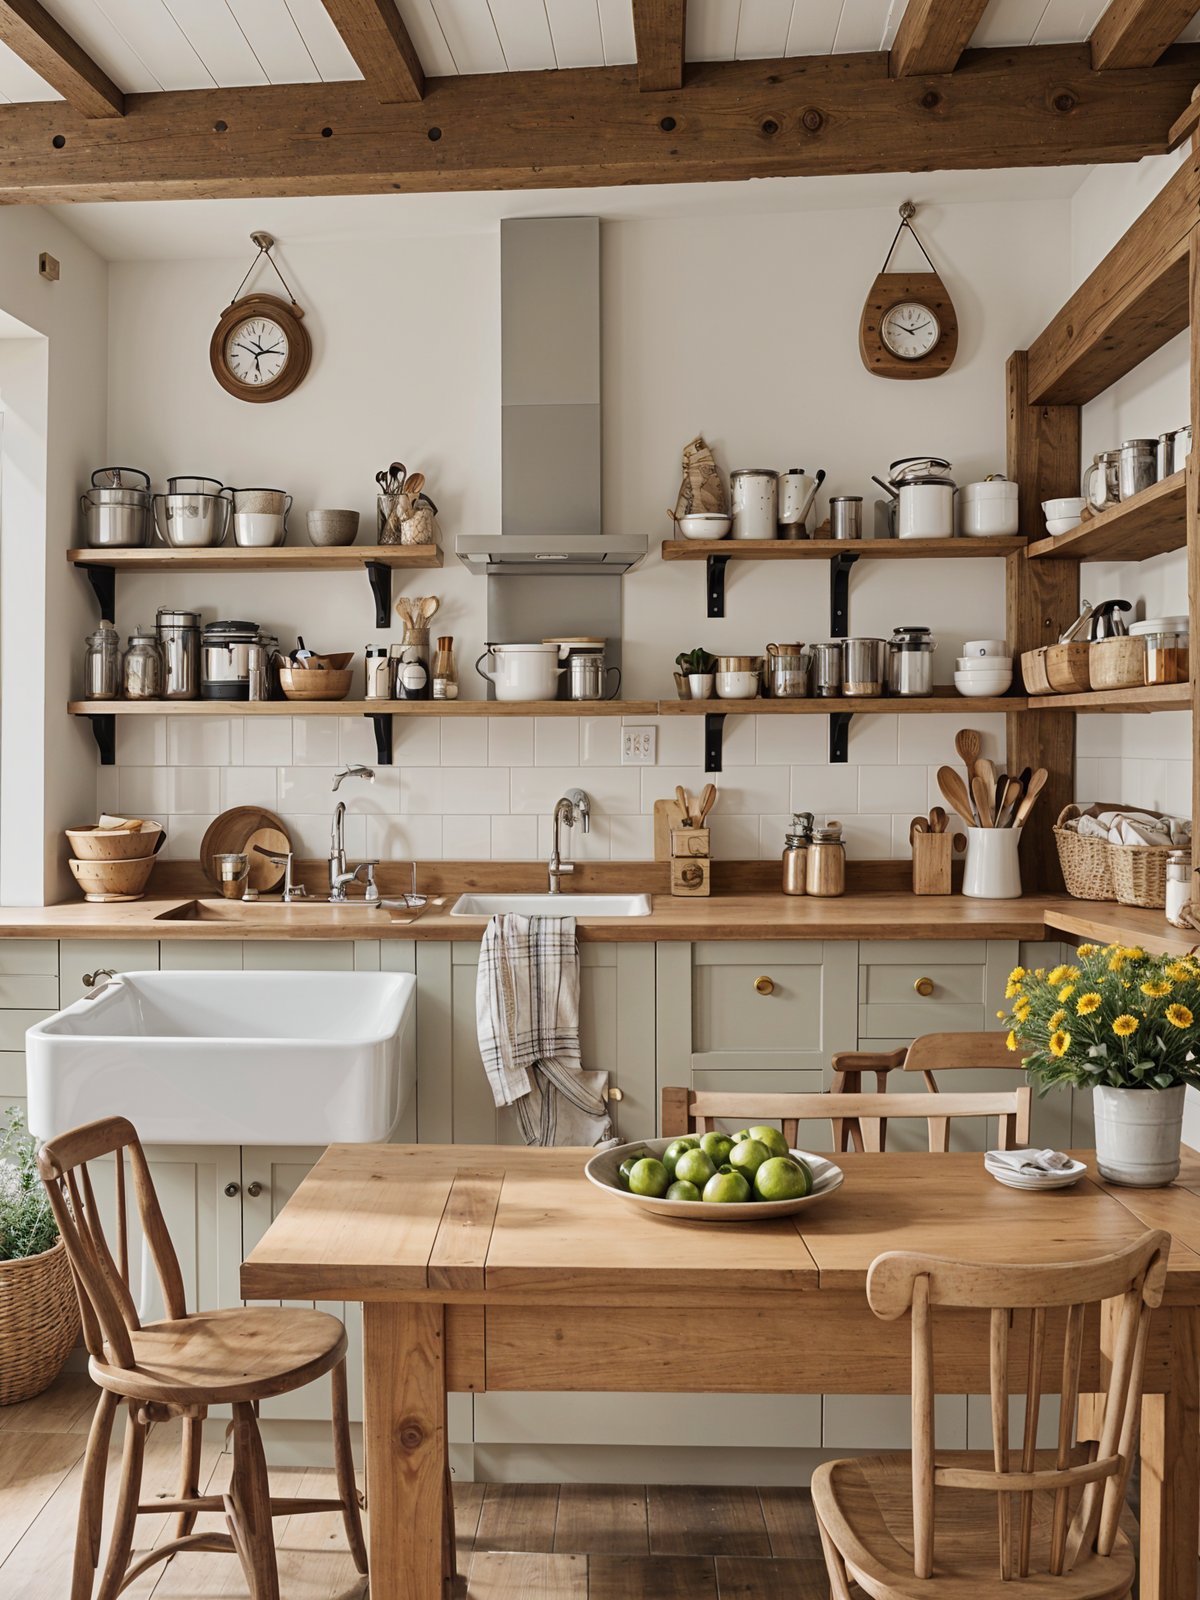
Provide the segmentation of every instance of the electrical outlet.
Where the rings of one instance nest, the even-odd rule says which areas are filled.
[[[623,728],[622,754],[621,759],[622,765],[652,765],[656,763],[657,755],[657,728],[653,726],[628,726]]]

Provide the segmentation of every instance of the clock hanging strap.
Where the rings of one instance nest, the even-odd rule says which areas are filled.
[[[916,214],[916,206],[910,201],[905,201],[898,210],[901,220],[888,251],[881,269],[881,273],[887,273],[890,261],[903,232],[907,229],[926,261],[931,272],[936,274],[936,269],[926,250],[912,226],[911,218]]]
[[[256,233],[251,236],[257,247],[257,252],[229,304],[235,304],[262,257],[265,257],[287,293],[289,301],[293,306],[297,304],[295,296],[286,281],[271,252],[275,241],[268,233]]]

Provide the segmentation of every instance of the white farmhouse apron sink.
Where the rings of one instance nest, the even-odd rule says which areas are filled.
[[[650,896],[643,894],[563,893],[463,894],[451,909],[451,916],[487,916],[510,913],[582,918],[613,917],[629,918],[649,915],[651,908]]]
[[[28,1125],[41,1140],[97,1118],[119,1115],[132,1121],[144,1142],[154,1144],[319,1145],[388,1140],[410,1100],[415,1084],[415,978],[409,974],[302,972],[128,972],[27,1031]]]

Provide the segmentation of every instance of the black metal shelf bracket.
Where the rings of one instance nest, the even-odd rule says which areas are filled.
[[[718,773],[722,770],[723,732],[726,713],[705,712],[705,772],[710,773]]]
[[[383,628],[389,625],[392,598],[392,570],[390,566],[376,561],[367,561],[365,567],[375,602],[375,624],[377,628]]]
[[[116,570],[111,567],[97,566],[88,564],[84,568],[87,578],[94,592],[99,608],[101,620],[115,622],[115,602]]]
[[[854,552],[839,552],[830,561],[830,638],[843,638],[849,635],[848,599],[849,593],[849,578],[851,570],[860,557]]]
[[[707,614],[709,618],[722,618],[725,614],[726,571],[730,559],[729,555],[719,555],[709,554],[707,558]]]
[[[829,719],[829,760],[831,764],[846,764],[848,760],[848,734],[853,712],[842,710],[831,712]]]
[[[113,713],[90,714],[89,719],[100,757],[100,765],[105,766],[115,765],[116,726],[116,717]]]
[[[380,765],[391,765],[393,760],[393,714],[364,713],[373,723],[377,752],[377,760]]]

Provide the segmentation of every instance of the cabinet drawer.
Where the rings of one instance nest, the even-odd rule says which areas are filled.
[[[24,975],[57,975],[59,970],[59,953],[57,941],[33,939],[0,939],[0,973]]]
[[[53,1015],[53,1011],[36,1009],[14,1009],[0,1012],[0,1052],[25,1053],[25,1033],[29,1028]]]
[[[982,1004],[986,998],[986,967],[981,963],[947,963],[918,958],[914,961],[911,957],[903,963],[868,963],[861,968],[859,1001],[861,1005],[915,1004],[931,1008],[945,1004]],[[917,989],[917,984],[927,979],[933,984],[932,992],[926,996]]]
[[[859,1013],[859,1037],[896,1036],[906,1043],[924,1034],[948,1032],[978,1032],[996,1026],[996,1021],[983,1002],[972,1004],[938,1002],[932,997],[924,1002],[914,995],[914,1003],[879,1004],[861,1007]]]

